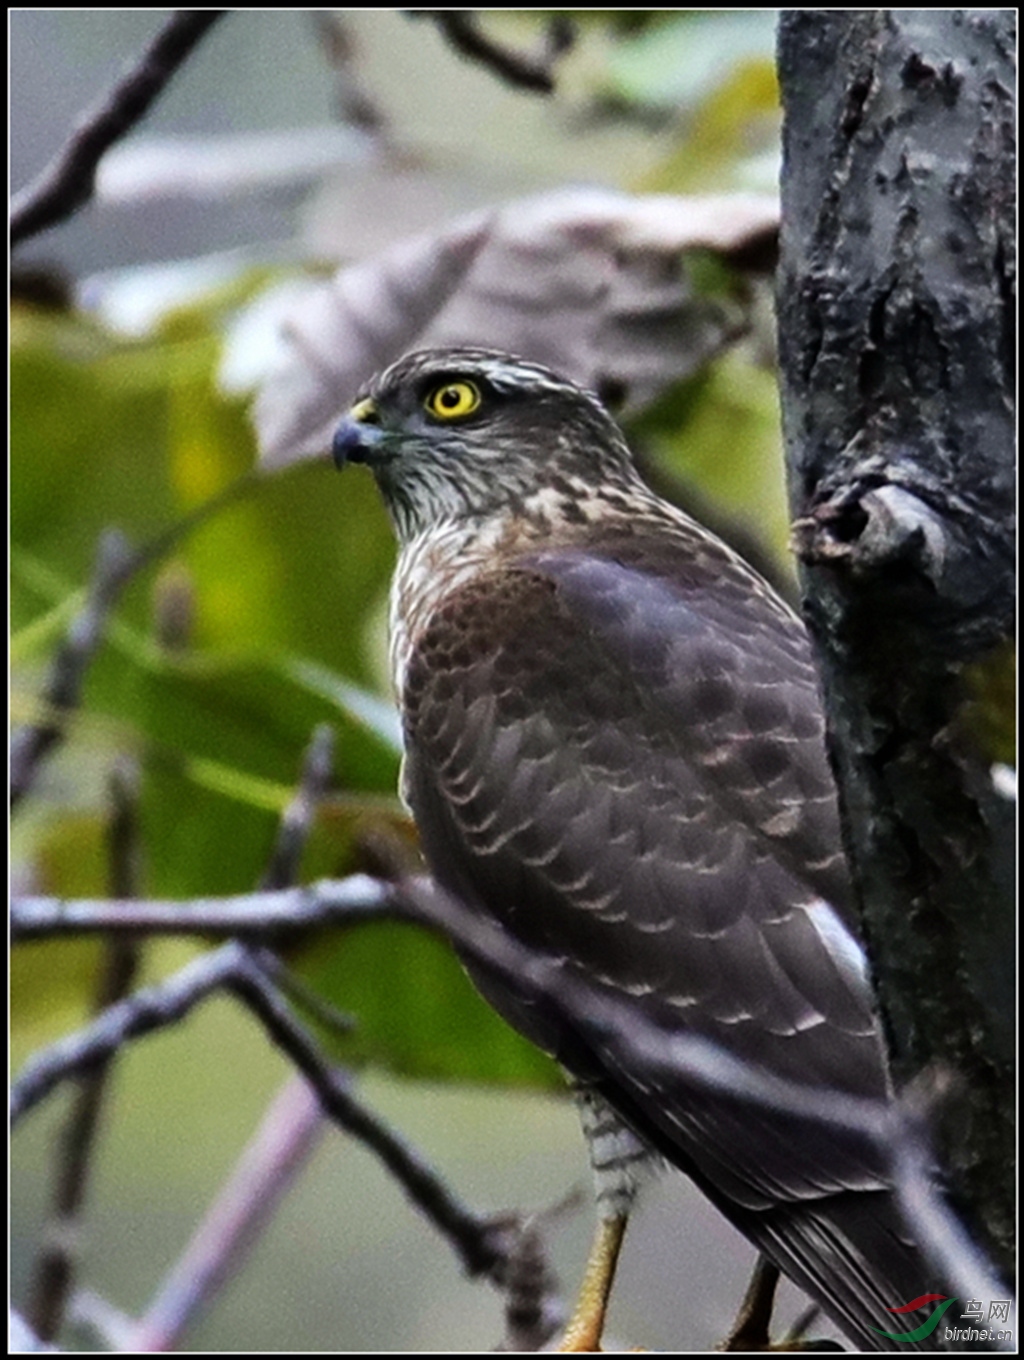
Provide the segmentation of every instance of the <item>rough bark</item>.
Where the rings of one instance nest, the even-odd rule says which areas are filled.
[[[795,544],[801,565],[805,612],[817,645],[846,840],[898,1083],[928,1069],[954,1074],[942,1124],[943,1150],[956,1203],[1007,1275],[1013,1255],[1015,983],[1013,808],[993,778],[994,755],[973,715],[971,683],[1010,656],[1014,613],[1014,440],[1015,336],[1014,11],[811,11],[783,13],[778,56],[785,113],[779,315],[784,420]]]

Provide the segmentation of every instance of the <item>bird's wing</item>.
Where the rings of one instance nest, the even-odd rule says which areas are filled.
[[[614,991],[656,1026],[708,1037],[742,1060],[778,1075],[865,1096],[885,1097],[888,1083],[869,993],[852,946],[825,902],[846,890],[807,641],[798,622],[734,558],[696,553],[692,542],[627,533],[583,546],[545,550],[482,574],[446,597],[413,649],[403,696],[407,748],[406,789],[431,867],[442,883],[571,970]],[[586,1034],[532,1032],[569,1065],[589,1076],[639,1131],[726,1200],[753,1209],[882,1183],[874,1155],[854,1140],[811,1144],[793,1119],[757,1114],[730,1101],[697,1099],[640,1071],[610,1073]],[[487,993],[521,1029],[531,1032],[530,1018],[515,998],[482,980]]]

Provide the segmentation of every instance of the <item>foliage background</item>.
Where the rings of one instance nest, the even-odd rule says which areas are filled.
[[[253,318],[268,287],[523,192],[578,182],[660,193],[771,187],[777,134],[770,13],[673,11],[657,16],[579,14],[581,38],[550,101],[511,89],[453,55],[430,25],[389,12],[345,15],[353,63],[333,71],[314,20],[286,13],[238,12],[214,30],[123,150],[103,196],[71,222],[34,240],[15,259],[69,275],[80,307],[65,311],[16,304],[12,313],[11,601],[14,721],[32,721],[47,662],[81,599],[100,532],[116,524],[137,544],[153,539],[250,471],[256,456],[244,384],[224,385],[225,368],[253,372]],[[307,849],[306,875],[341,874],[359,866],[367,836],[398,824],[394,746],[324,676],[385,696],[382,613],[394,548],[368,479],[308,461],[252,485],[132,581],[90,671],[81,712],[12,831],[16,882],[72,896],[105,895],[106,776],[117,754],[129,752],[142,768],[143,892],[168,897],[245,891],[258,881],[309,735],[319,720],[337,728],[336,786]],[[305,946],[294,965],[360,1023],[344,1053],[372,1061],[361,1089],[481,1209],[548,1205],[587,1175],[575,1118],[546,1065],[488,1015],[439,946],[392,927]],[[366,1153],[331,1130],[249,1264],[190,1339],[195,1349],[483,1349],[500,1334],[495,1295],[462,1280],[447,1250]],[[144,1042],[118,1063],[88,1214],[86,1281],[125,1311],[140,1311],[283,1078],[284,1066],[249,1019],[228,1002],[213,1002],[172,1032]],[[774,390],[763,333],[663,401],[635,427],[651,457],[781,551],[786,523]],[[632,1341],[667,1349],[709,1346],[730,1321],[752,1253],[679,1177],[649,1198],[631,1235],[612,1327]],[[151,34],[163,12],[20,12],[12,15],[12,181],[16,188],[52,154],[72,121]],[[13,1064],[84,1019],[98,947],[41,945],[18,949],[12,969]],[[12,1162],[14,1298],[22,1303],[50,1182],[52,1149],[66,1099],[58,1094],[19,1135]],[[327,128],[271,187],[244,182],[245,156],[213,135]],[[336,113],[368,95],[401,154],[384,164]],[[210,153],[214,190],[175,182],[173,149],[157,138],[188,134]],[[589,1210],[555,1233],[555,1259],[570,1290],[589,1234]],[[147,944],[145,977],[160,977],[185,959],[188,945]],[[537,39],[538,18],[514,12],[498,21],[504,38],[525,46]],[[168,636],[182,608],[189,617],[182,639]]]

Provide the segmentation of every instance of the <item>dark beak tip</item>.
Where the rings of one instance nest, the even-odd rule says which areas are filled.
[[[346,416],[336,430],[332,440],[331,455],[336,468],[340,471],[349,463],[362,463],[366,461],[366,451],[364,439],[365,432],[358,422]]]

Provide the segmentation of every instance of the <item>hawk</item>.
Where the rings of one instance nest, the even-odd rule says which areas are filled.
[[[417,822],[427,863],[440,885],[569,973],[629,1002],[630,1012],[667,1034],[699,1035],[750,1067],[812,1087],[882,1101],[892,1097],[884,1051],[855,927],[808,637],[798,617],[733,550],[642,482],[618,426],[595,396],[537,364],[491,351],[452,348],[407,355],[371,382],[336,431],[334,461],[370,466],[401,544],[391,595],[391,666],[404,729],[403,794]],[[861,1349],[890,1349],[891,1308],[928,1290],[931,1271],[903,1224],[878,1152],[854,1134],[824,1133],[789,1114],[674,1084],[660,1071],[611,1069],[587,1024],[556,1021],[470,962],[479,990],[512,1025],[559,1060],[577,1084],[598,1185],[602,1249],[609,1278],[642,1161],[654,1154],[682,1169],[771,1263],[804,1289]],[[598,1338],[575,1325],[577,1348],[593,1348]]]

